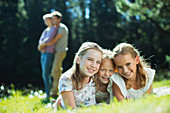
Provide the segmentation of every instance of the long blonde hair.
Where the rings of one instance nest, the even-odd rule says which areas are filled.
[[[139,51],[132,46],[131,44],[125,43],[120,43],[120,44],[116,46],[113,50],[113,56],[114,58],[118,56],[120,54],[124,55],[129,54],[131,54],[132,58],[134,58],[135,59],[138,55],[139,57],[139,63],[137,65],[137,73],[136,71],[137,82],[140,88],[144,87],[146,84],[146,77],[147,73],[145,72],[144,67],[150,67],[144,60],[140,55]],[[128,89],[132,88],[131,87],[131,84],[128,80],[128,79],[122,76],[125,82],[127,90]]]
[[[82,89],[83,87],[83,83],[84,79],[86,76],[80,74],[79,69],[79,64],[77,64],[77,60],[80,56],[81,57],[86,54],[87,50],[92,49],[94,49],[101,52],[102,54],[103,52],[103,51],[101,47],[97,44],[93,42],[84,42],[79,49],[75,56],[72,68],[73,70],[73,75],[71,77],[73,83],[73,87],[78,90]],[[94,80],[92,76],[91,78]]]

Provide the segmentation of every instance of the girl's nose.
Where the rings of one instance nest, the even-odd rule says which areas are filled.
[[[91,66],[94,67],[96,67],[96,63],[94,61]]]
[[[127,66],[123,67],[123,72],[126,73],[128,72],[128,68],[126,67]]]
[[[109,73],[109,71],[106,71],[105,75],[107,76],[111,75]]]

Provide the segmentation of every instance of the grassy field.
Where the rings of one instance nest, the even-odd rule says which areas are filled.
[[[76,109],[72,111],[67,110],[69,111],[61,110],[57,111],[57,113],[75,112],[76,113],[170,113],[170,95],[162,96],[158,97],[154,94],[150,95],[146,95],[143,97],[137,100],[127,100],[123,102],[117,102],[116,98],[110,105],[104,105],[106,104],[95,106],[87,107]],[[0,113],[50,113],[48,112],[52,113],[54,112],[50,107],[46,108],[47,105],[42,103],[42,99],[38,97],[43,94],[39,94],[39,92],[35,92],[31,95],[29,94],[26,96],[22,96],[22,91],[18,91],[12,90],[12,96],[1,98],[0,103]],[[166,80],[164,81],[154,82],[153,87],[156,88],[165,86],[170,87],[170,80]]]

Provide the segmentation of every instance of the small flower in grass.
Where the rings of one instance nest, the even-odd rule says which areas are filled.
[[[43,91],[41,90],[37,91],[40,93],[38,94],[43,94]]]
[[[4,90],[4,86],[3,85],[0,87],[2,89],[0,90]]]
[[[34,93],[34,91],[30,91],[30,94],[33,95]]]
[[[34,93],[35,96],[39,97],[39,94],[36,90]]]
[[[29,95],[29,98],[33,98],[34,96],[33,95]]]

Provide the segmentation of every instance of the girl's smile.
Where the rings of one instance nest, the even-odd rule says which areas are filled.
[[[113,75],[114,71],[113,61],[111,59],[107,58],[105,59],[103,59],[100,67],[99,74],[100,75],[98,75],[101,82],[101,83],[106,84],[108,84],[110,76]]]
[[[96,74],[99,69],[101,62],[102,57],[102,53],[100,51],[93,49],[89,49],[82,57],[80,56],[77,61],[78,65],[79,63],[80,69],[80,73],[84,75],[89,77],[94,75],[95,74]]]
[[[124,77],[128,79],[136,79],[136,75],[137,65],[139,63],[139,59],[138,55],[136,58],[133,58],[131,54],[127,54],[123,55],[124,54],[120,54],[114,58],[114,60],[118,73],[122,75]]]
[[[89,68],[87,68],[89,72],[90,73],[94,73],[95,71],[95,69]]]

